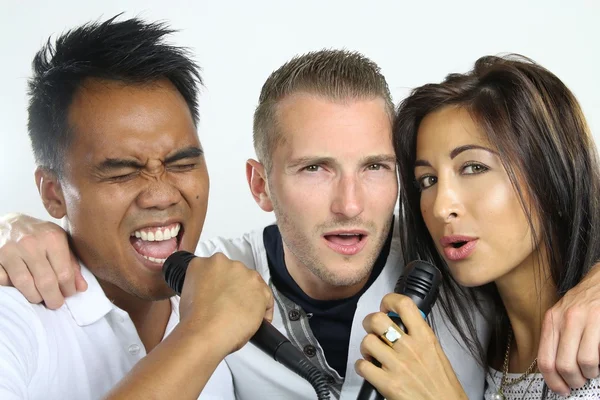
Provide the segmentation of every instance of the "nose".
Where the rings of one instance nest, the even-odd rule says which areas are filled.
[[[137,199],[137,203],[140,208],[147,209],[165,210],[180,202],[182,198],[182,195],[180,191],[174,183],[170,181],[167,173],[164,170],[158,173],[145,174],[146,184],[145,188],[140,192]]]
[[[433,208],[433,214],[435,218],[445,223],[448,223],[462,215],[463,210],[463,206],[460,200],[460,194],[456,188],[452,184],[451,180],[447,179],[444,182],[441,178],[436,185],[436,190]]]
[[[364,208],[363,189],[359,182],[357,177],[353,176],[342,176],[334,187],[334,197],[331,207],[331,211],[335,214],[342,216],[349,219],[357,216],[362,213]]]

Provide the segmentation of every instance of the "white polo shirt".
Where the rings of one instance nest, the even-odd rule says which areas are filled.
[[[82,273],[88,284],[88,290],[68,298],[59,310],[49,310],[43,305],[32,305],[14,288],[0,287],[0,400],[66,399],[86,400],[101,398],[125,376],[138,361],[147,354],[129,314],[117,307],[106,297],[98,282],[91,272],[82,266]],[[225,363],[221,363],[209,381],[200,399],[205,400],[234,399],[231,374]],[[166,337],[179,321],[178,296],[172,300],[172,311],[165,333]]]

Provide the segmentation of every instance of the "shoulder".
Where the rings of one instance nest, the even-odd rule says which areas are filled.
[[[10,334],[16,339],[22,340],[31,337],[39,337],[45,334],[44,321],[55,316],[64,314],[65,305],[61,308],[57,310],[51,310],[47,308],[42,304],[31,304],[17,289],[10,287],[0,287],[0,334],[5,338]]]
[[[12,287],[0,287],[0,325],[2,326],[2,330],[12,325],[37,319],[37,308],[46,308],[41,305],[36,305],[29,303],[25,297],[16,289]]]
[[[40,352],[40,345],[46,336],[40,313],[52,313],[52,310],[48,310],[42,305],[31,305],[17,289],[6,287],[0,287],[0,363],[4,372],[0,378],[10,378],[14,384],[31,379],[36,368]]]
[[[264,228],[260,228],[249,232],[237,238],[227,238],[219,237],[200,242],[196,249],[196,255],[206,257],[210,256],[216,253],[222,253],[232,260],[236,260],[242,262],[250,268],[256,269],[258,264],[260,264],[265,252],[264,246],[263,235]]]

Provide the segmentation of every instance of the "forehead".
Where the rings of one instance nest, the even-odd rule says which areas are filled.
[[[282,140],[281,148],[287,153],[291,153],[295,155],[337,155],[359,153],[386,153],[393,152],[391,128],[391,118],[387,111],[385,102],[382,98],[336,100],[317,95],[304,93],[298,93],[287,97],[280,102],[277,109],[277,130]]]
[[[129,85],[118,82],[94,79],[86,81],[76,93],[69,109],[69,124],[73,132],[71,149],[86,153],[89,158],[100,159],[111,157],[117,158],[131,156],[141,158],[170,151],[179,146],[196,144],[198,139],[190,110],[182,96],[169,81],[159,81],[149,84],[137,85]]]
[[[485,133],[472,117],[468,110],[463,107],[447,106],[426,115],[419,126],[417,137],[417,153],[423,153],[442,148],[453,148],[467,144],[473,144],[489,146],[489,142],[486,137]]]

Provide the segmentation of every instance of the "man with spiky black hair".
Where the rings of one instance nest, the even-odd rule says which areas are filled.
[[[195,251],[207,210],[209,182],[202,149],[197,135],[198,107],[196,96],[201,81],[198,68],[184,49],[165,44],[163,39],[173,31],[165,25],[133,19],[118,21],[114,18],[102,23],[90,23],[64,33],[52,44],[51,40],[35,55],[30,83],[29,133],[36,162],[35,180],[44,206],[53,218],[63,219],[76,260],[55,260],[59,266],[80,263],[82,278],[75,286],[88,286],[87,290],[67,299],[64,304],[33,305],[15,288],[0,287],[0,397],[4,399],[95,399],[107,395],[111,398],[197,398],[202,391],[202,399],[234,399],[231,376],[222,359],[246,343],[265,317],[270,318],[273,295],[257,273],[220,255],[192,260],[180,300],[167,285],[161,274],[163,260],[176,250]]]

